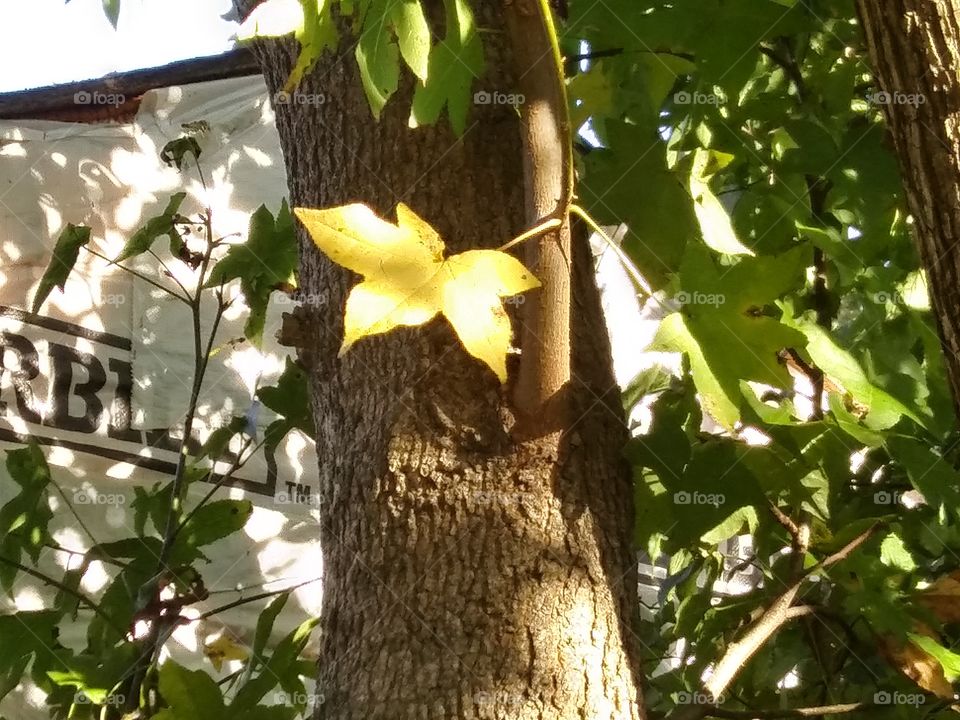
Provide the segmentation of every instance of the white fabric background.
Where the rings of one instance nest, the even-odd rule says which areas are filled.
[[[131,407],[133,429],[177,428],[186,405],[193,366],[189,313],[156,289],[83,251],[63,294],[55,289],[37,317],[17,312],[28,309],[57,237],[67,222],[91,226],[94,250],[115,258],[126,239],[149,218],[163,210],[171,193],[184,189],[188,194],[180,213],[191,215],[210,203],[217,235],[245,234],[250,213],[263,202],[275,214],[286,191],[286,178],[265,85],[259,77],[226,80],[148,92],[133,123],[122,125],[91,125],[35,121],[0,121],[0,404],[0,433],[28,433],[46,439],[44,450],[66,497],[114,495],[124,500],[108,505],[72,503],[99,542],[133,536],[132,488],[169,481],[169,472],[123,461],[132,453],[169,466],[177,457],[169,450],[143,450],[136,441],[108,436],[108,423],[121,424],[122,404],[117,402],[119,375],[111,366],[132,368]],[[213,608],[244,596],[285,587],[321,576],[315,507],[277,503],[290,482],[315,490],[317,461],[311,440],[295,432],[278,452],[275,487],[267,487],[268,468],[262,461],[249,463],[237,476],[265,486],[256,493],[224,488],[220,497],[248,497],[257,508],[245,532],[209,548],[210,564],[202,568],[207,587],[215,592],[200,610]],[[200,403],[199,424],[203,434],[248,410],[256,387],[274,384],[288,350],[277,346],[274,337],[284,304],[271,305],[262,353],[246,344],[228,345],[212,361]],[[69,430],[54,420],[53,378],[59,374],[62,392],[59,413],[82,418],[87,406],[75,389],[92,378],[84,363],[70,364],[69,377],[51,362],[51,355],[70,350],[101,365],[107,382],[96,394],[105,407],[96,429]],[[230,611],[217,622],[197,623],[179,630],[167,648],[182,662],[197,664],[197,647],[220,631],[248,641],[265,600]],[[207,192],[191,168],[182,175],[159,160],[162,145],[181,134],[181,124],[204,120],[210,128],[200,139]],[[277,625],[277,636],[319,610],[319,582],[298,590]],[[60,500],[54,497],[56,542],[80,552],[92,545]],[[42,697],[26,683],[0,705],[0,714],[25,719],[48,717],[37,705]],[[39,608],[49,592],[22,575],[12,598],[0,598],[0,611]],[[79,558],[51,549],[42,556],[41,569],[57,578]],[[241,337],[244,315],[239,304],[231,309],[218,334],[218,344]],[[19,409],[16,394],[16,384],[28,386],[40,424]],[[138,271],[168,285],[154,259],[144,255],[131,262]],[[23,342],[36,350],[37,377],[23,381]],[[102,567],[93,566],[84,589],[95,594],[108,579]],[[79,649],[85,644],[82,625],[63,632],[61,642]],[[11,483],[0,468],[0,503],[11,498]],[[262,411],[257,417],[261,432],[272,418]],[[192,494],[201,497],[210,487],[198,483]]]

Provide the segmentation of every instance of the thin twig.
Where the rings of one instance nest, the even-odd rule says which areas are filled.
[[[108,257],[97,251],[92,249],[87,246],[82,246],[86,251],[114,266],[125,271],[169,295],[185,303],[190,304],[189,298],[181,295],[177,292],[155,281],[142,273],[124,265],[120,264]]]
[[[193,622],[199,621],[237,607],[264,599],[287,593],[313,583],[320,581],[322,578],[314,578],[280,590],[263,592],[247,598],[242,598],[223,605],[206,612],[197,617]]]
[[[107,622],[113,628],[122,635],[125,634],[125,630],[107,613],[92,600],[79,591],[36,570],[4,556],[0,556],[0,562],[15,568],[77,599],[79,603],[91,610]]]
[[[748,660],[789,620],[815,612],[807,606],[792,607],[803,583],[813,575],[830,567],[846,558],[879,530],[885,524],[878,522],[857,536],[846,545],[809,569],[768,606],[740,639],[729,646],[704,685],[704,692],[713,698],[721,697],[732,682],[745,666]],[[710,706],[690,705],[678,710],[671,716],[671,720],[694,720],[705,717]]]
[[[799,718],[822,717],[826,715],[841,714],[885,706],[879,706],[873,703],[861,702],[859,703],[845,703],[801,708],[785,709],[751,710],[730,710],[719,708],[712,708],[708,710],[707,717],[730,719],[757,720],[775,720],[781,718]]]
[[[166,264],[152,249],[148,249],[148,253],[158,262],[165,273],[169,277],[178,285],[186,297],[190,295],[189,291]]]

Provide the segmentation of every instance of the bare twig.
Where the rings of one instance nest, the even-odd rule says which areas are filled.
[[[36,570],[4,556],[0,556],[0,562],[15,568],[28,575],[77,599],[80,604],[91,610],[121,634],[125,633],[121,626],[109,614],[102,610],[98,604],[79,591]]]
[[[759,720],[773,720],[781,718],[801,718],[822,717],[829,715],[841,714],[878,707],[873,703],[842,703],[838,704],[802,708],[786,709],[752,710],[728,710],[720,708],[712,708],[707,711],[707,717],[730,719]]]
[[[840,549],[809,569],[768,606],[740,639],[729,646],[704,685],[704,692],[714,699],[721,696],[755,653],[788,621],[795,618],[810,615],[814,610],[808,606],[793,606],[803,583],[813,575],[843,560],[870,538],[884,523],[875,523]],[[694,720],[705,717],[713,710],[709,706],[689,705],[671,714],[671,720]]]

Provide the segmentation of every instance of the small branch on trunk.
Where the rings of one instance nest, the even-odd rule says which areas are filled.
[[[525,245],[525,262],[540,279],[544,287],[524,304],[520,314],[521,327],[519,344],[522,352],[514,393],[514,402],[520,418],[519,436],[543,435],[563,428],[566,414],[564,392],[570,380],[571,244],[569,210],[573,197],[572,138],[563,73],[563,64],[548,0],[504,0],[506,22],[512,45],[517,89],[526,98],[522,107],[521,128],[524,162],[526,220],[530,228],[555,218],[560,225]]]

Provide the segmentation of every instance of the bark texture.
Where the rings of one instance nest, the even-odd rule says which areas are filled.
[[[960,418],[960,245],[960,63],[960,0],[858,0],[858,9],[877,80],[890,99],[884,106],[904,177],[910,210],[916,221],[915,233],[921,261],[927,273],[933,305],[938,322],[956,411]],[[918,97],[918,102],[909,102],[907,95]]]
[[[334,720],[409,720],[487,718],[522,720],[641,719],[634,554],[631,549],[632,491],[628,470],[620,455],[626,433],[586,241],[582,233],[574,247],[571,424],[522,443],[512,437],[511,387],[501,388],[491,372],[464,352],[445,321],[364,340],[338,360],[344,302],[356,278],[321,255],[301,230],[300,281],[306,298],[327,297],[326,305],[306,305],[301,314],[312,339],[300,355],[310,371],[320,467],[321,537],[325,563],[318,717]],[[497,246],[524,229],[523,171],[518,120],[513,108],[490,105],[472,107],[465,137],[456,139],[445,120],[436,127],[408,130],[409,86],[389,103],[379,123],[374,121],[362,91],[349,37],[336,54],[328,54],[299,88],[300,93],[324,93],[325,105],[277,105],[277,120],[294,206],[325,207],[361,200],[388,218],[401,199],[438,229],[452,251]],[[474,89],[510,91],[514,87],[499,5],[486,0],[472,3],[483,27],[488,71]],[[281,87],[296,56],[293,44],[269,43],[257,49],[271,93]]]

